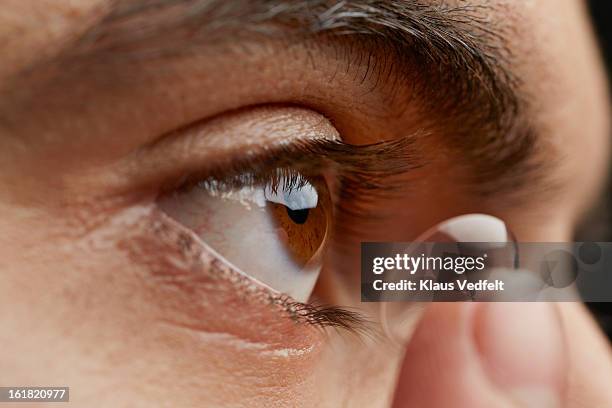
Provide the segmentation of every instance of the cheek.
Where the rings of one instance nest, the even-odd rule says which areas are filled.
[[[1,341],[4,350],[25,351],[45,366],[44,370],[29,370],[23,383],[52,382],[43,380],[63,378],[70,384],[82,384],[88,390],[108,383],[109,374],[120,379],[126,389],[152,388],[150,395],[160,395],[159,384],[165,384],[206,401],[216,394],[243,395],[256,389],[296,389],[307,383],[322,346],[322,333],[306,325],[295,322],[259,288],[241,280],[230,270],[224,270],[199,249],[189,237],[159,216],[152,207],[143,207],[117,213],[84,235],[58,234],[42,234],[54,222],[43,216],[37,225],[46,226],[44,230],[32,225],[40,241],[26,245],[9,247],[14,255],[9,268],[3,270],[7,277],[0,285],[0,292],[11,296],[3,298],[16,318],[12,320],[0,312],[1,321],[10,327],[11,338],[22,339],[18,344]],[[9,366],[21,366],[24,359],[15,357],[15,362],[1,360]],[[36,353],[43,343],[45,352]]]

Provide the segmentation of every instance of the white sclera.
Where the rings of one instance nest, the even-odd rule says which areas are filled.
[[[453,243],[483,243],[487,249],[493,249],[498,254],[491,261],[496,268],[503,268],[509,270],[517,269],[518,257],[515,239],[503,221],[491,215],[479,214],[469,214],[452,218],[442,222],[428,230],[417,238],[414,245],[406,251],[409,255],[419,247],[418,243],[430,242]],[[427,304],[426,302],[381,302],[380,313],[381,323],[387,335],[396,343],[403,344],[411,335],[416,323]]]
[[[318,201],[318,194],[315,188],[310,184],[306,184],[297,189],[286,190],[280,187],[276,188],[275,190],[268,186],[264,187],[264,195],[266,200],[272,202],[284,205],[285,206],[292,210],[311,209],[316,208]]]

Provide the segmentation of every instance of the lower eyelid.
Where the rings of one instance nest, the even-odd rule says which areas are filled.
[[[277,295],[216,259],[193,233],[171,219],[153,206],[117,245],[131,260],[147,269],[147,275],[142,277],[144,286],[150,293],[149,297],[154,304],[156,319],[165,324],[202,333],[225,333],[246,342],[259,345],[260,350],[312,350],[322,343],[323,333],[315,327],[293,319],[287,309],[279,303]]]

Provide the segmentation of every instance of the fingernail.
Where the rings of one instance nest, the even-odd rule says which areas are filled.
[[[552,408],[561,406],[561,399],[564,382],[564,372],[565,364],[564,345],[559,318],[553,304],[545,303],[499,303],[480,303],[474,312],[474,335],[476,347],[481,358],[483,369],[493,384],[513,402],[522,407]]]

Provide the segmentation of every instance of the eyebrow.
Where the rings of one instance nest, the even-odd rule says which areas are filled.
[[[63,57],[77,66],[84,63],[100,65],[123,58],[144,58],[184,52],[198,52],[201,44],[237,42],[252,35],[258,35],[282,38],[320,35],[322,41],[335,41],[353,53],[347,57],[366,65],[366,74],[379,76],[376,82],[390,88],[399,87],[401,83],[390,78],[402,77],[401,85],[412,86],[411,95],[416,98],[434,128],[445,134],[450,147],[456,148],[475,169],[468,184],[477,187],[474,191],[484,194],[505,191],[515,191],[535,182],[544,172],[544,161],[536,159],[538,136],[528,119],[528,100],[521,91],[521,81],[513,73],[511,55],[504,30],[487,19],[487,14],[495,10],[493,5],[449,5],[397,0],[383,2],[366,0],[327,1],[207,0],[122,0],[114,3],[110,10],[90,29],[69,46]]]

